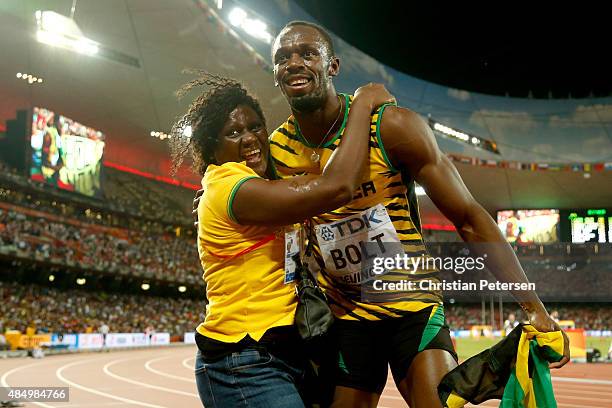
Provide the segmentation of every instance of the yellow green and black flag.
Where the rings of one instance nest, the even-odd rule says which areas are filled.
[[[564,343],[561,331],[544,333],[537,331],[533,326],[520,324],[507,337],[491,348],[465,361],[445,376],[438,387],[439,396],[444,406],[450,408],[461,408],[468,402],[476,405],[491,399],[501,399],[500,408],[556,408],[557,404],[554,397],[548,363],[561,360],[564,353]]]

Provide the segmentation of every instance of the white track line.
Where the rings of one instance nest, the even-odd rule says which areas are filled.
[[[602,402],[602,398],[592,398],[580,396],[572,396],[559,393],[555,393],[555,398],[560,399],[568,399],[582,401],[595,401]]]
[[[611,392],[598,391],[594,391],[581,389],[570,389],[566,388],[561,385],[558,385],[554,387],[555,395],[573,395],[574,393],[579,394],[593,395],[597,395],[612,396]]]
[[[6,372],[0,379],[0,384],[4,387],[10,387],[10,386],[6,380],[10,375],[18,371],[34,366],[40,365],[40,363],[35,363],[27,365],[18,367],[17,367]],[[53,406],[38,402],[28,402],[45,408],[56,408]]]
[[[583,405],[578,405],[562,403],[558,403],[556,404],[560,407],[575,408],[606,408],[604,407],[599,406]]]
[[[401,397],[396,396],[392,395],[381,395],[380,398],[383,399],[388,399],[404,401],[405,400]]]
[[[61,381],[78,389],[105,397],[131,404],[143,406],[151,408],[168,408],[166,407],[130,399],[107,393],[90,388],[79,384],[69,380],[64,377],[62,373],[66,369],[77,365],[91,362],[91,360],[86,360],[84,361],[79,361],[67,364],[60,367],[56,370],[56,375]]]
[[[557,382],[580,383],[599,385],[599,384],[608,385],[612,385],[612,381],[608,380],[583,379],[583,378],[560,377],[552,377],[552,381]]]
[[[112,361],[106,364],[103,368],[104,373],[105,373],[111,377],[121,381],[126,382],[148,388],[171,393],[187,396],[190,396],[199,399],[199,395],[198,394],[182,391],[177,390],[170,388],[158,386],[138,381],[128,378],[120,376],[111,372],[109,369],[110,366],[126,361],[133,360],[133,358],[129,359],[120,359]]]
[[[175,356],[163,356],[165,357],[161,357],[149,360],[145,363],[145,369],[155,374],[165,377],[182,381],[193,383],[195,383],[195,379],[178,376],[166,373],[155,369],[151,367],[151,363],[165,359],[170,358]]]
[[[90,403],[79,403],[78,406],[79,407],[96,406],[94,407],[106,406],[110,406],[125,405],[125,403],[121,402],[107,402],[103,403],[97,402],[94,402]],[[66,405],[56,405],[52,407],[54,408],[74,408],[74,404],[70,404]]]
[[[191,360],[195,360],[195,357],[189,357],[185,359],[183,359],[181,364],[186,368],[193,371],[195,370],[195,366],[193,365],[189,365],[188,366],[187,361]]]
[[[465,406],[471,408],[489,407],[493,407],[491,408],[498,407],[499,405],[499,400],[489,400],[487,401],[482,403],[478,405],[473,405],[469,404]],[[557,406],[559,407],[574,408],[604,408],[599,406],[583,405],[578,405],[562,403],[557,402]],[[486,405],[488,403],[492,403],[496,405]]]

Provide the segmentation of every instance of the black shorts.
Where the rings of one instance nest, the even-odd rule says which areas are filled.
[[[448,351],[457,361],[456,355],[445,319],[443,306],[435,305],[416,312],[406,312],[405,316],[377,321],[355,321],[337,320],[334,324],[334,336],[337,343],[338,351],[335,372],[336,385],[343,386],[380,394],[386,383],[389,365],[396,384],[403,380],[415,356],[421,351],[429,349],[440,349]]]

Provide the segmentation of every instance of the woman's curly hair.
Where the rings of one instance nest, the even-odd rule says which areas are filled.
[[[198,96],[190,105],[186,114],[172,126],[170,143],[172,160],[172,174],[175,175],[183,162],[186,154],[191,150],[194,170],[203,176],[209,164],[216,164],[214,154],[219,142],[219,134],[226,122],[230,113],[239,105],[245,105],[251,107],[260,117],[265,127],[265,117],[259,103],[245,88],[241,83],[233,79],[199,70],[191,70],[183,72],[199,75],[195,79],[182,86],[176,93],[179,99],[196,87],[205,86],[211,88]],[[184,129],[191,125],[191,136],[184,135]]]

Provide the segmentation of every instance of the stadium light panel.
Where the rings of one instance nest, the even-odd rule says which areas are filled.
[[[84,36],[74,20],[61,14],[51,11],[44,11],[38,10],[35,14],[37,25],[37,30],[36,37],[39,42],[45,44],[66,49],[86,55],[94,55],[98,53],[99,49],[98,43]]]
[[[445,136],[471,145],[471,146],[479,148],[496,154],[500,154],[497,144],[493,141],[469,134],[445,125],[434,120],[430,116],[429,121],[430,127],[435,131],[440,133]]]
[[[452,136],[457,138],[463,141],[467,141],[469,140],[469,136],[463,132],[457,131],[447,126],[443,125],[439,123],[435,123],[434,125],[434,129],[449,136]]]
[[[251,36],[264,42],[270,44],[273,37],[268,31],[266,23],[256,18],[250,18],[245,10],[239,7],[235,7],[229,14],[228,17],[229,21],[233,26],[238,27]]]
[[[230,12],[228,17],[231,24],[237,27],[239,27],[247,17],[247,13],[241,8],[237,7]]]
[[[28,84],[41,83],[43,82],[43,79],[34,75],[25,73],[18,72],[16,75],[17,78],[28,82]]]
[[[148,283],[144,283],[141,285],[141,289],[144,291],[146,291],[150,289],[150,285]]]
[[[164,140],[170,138],[170,135],[164,132],[158,131],[151,131],[150,134],[153,137],[159,138],[160,140]]]
[[[178,289],[178,291],[182,293],[186,292],[186,287],[184,286],[179,286]]]

